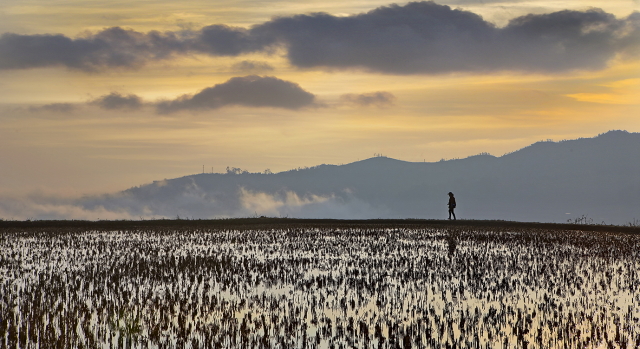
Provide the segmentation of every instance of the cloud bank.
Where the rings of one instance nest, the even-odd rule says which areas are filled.
[[[364,14],[347,17],[338,17],[325,14],[300,15],[275,19],[252,29],[259,33],[268,33],[287,45],[289,61],[297,67],[360,68],[383,73],[404,74],[493,71],[502,70],[555,72],[576,69],[600,69],[617,54],[637,55],[640,30],[640,14],[636,13],[625,19],[617,19],[612,15],[599,10],[580,11],[565,11],[539,15],[531,15],[515,18],[504,28],[498,28],[474,13],[428,2],[414,2],[404,6],[394,5],[379,8]]]
[[[162,33],[154,31],[145,34],[128,29],[113,27],[94,34],[87,34],[81,37],[73,39],[60,34],[22,35],[11,33],[6,33],[0,36],[0,69],[22,69],[57,66],[93,72],[113,68],[139,68],[151,61],[171,58],[174,54],[188,51],[186,46],[188,42],[177,33],[168,32]]]
[[[216,109],[227,106],[269,107],[289,109],[294,110],[313,105],[315,98],[313,94],[302,89],[298,84],[269,76],[263,77],[252,75],[243,77],[234,77],[223,83],[205,89],[193,95],[184,95],[174,100],[159,102],[156,107],[158,113],[166,114],[183,110],[201,110]]]
[[[575,11],[566,10],[547,14],[532,14],[512,19],[505,27],[499,28],[474,13],[431,2],[412,2],[403,6],[389,5],[364,13],[343,17],[320,13],[278,17],[247,29],[217,24],[194,30],[143,33],[116,27],[73,39],[62,35],[23,35],[7,33],[0,36],[0,69],[22,69],[57,66],[88,71],[96,71],[114,68],[139,68],[152,61],[165,60],[181,55],[198,54],[233,57],[251,53],[271,54],[278,48],[284,49],[289,63],[300,68],[333,69],[360,69],[389,74],[433,74],[455,72],[479,72],[504,70],[530,72],[555,72],[579,69],[601,69],[616,56],[637,58],[640,53],[640,12],[621,19],[601,10]]]

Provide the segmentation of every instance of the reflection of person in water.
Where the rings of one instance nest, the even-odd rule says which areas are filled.
[[[453,215],[453,219],[456,220],[456,216],[455,215],[454,210],[456,206],[456,201],[453,193],[451,192],[448,193],[449,197],[448,205],[449,209],[449,218],[447,219],[451,220],[451,216]]]

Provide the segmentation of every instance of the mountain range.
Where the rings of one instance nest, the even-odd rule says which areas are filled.
[[[547,222],[581,221],[587,223],[625,224],[640,219],[640,134],[623,131],[611,131],[595,137],[556,142],[546,141],[538,142],[517,151],[498,157],[486,154],[460,159],[435,162],[410,162],[384,157],[376,157],[343,165],[324,165],[275,173],[250,173],[237,169],[228,169],[227,173],[199,174],[155,182],[126,190],[116,194],[84,198],[78,203],[87,209],[103,208],[109,211],[127,211],[131,216],[152,217],[215,218],[265,216],[275,217],[356,219],[375,218],[410,218],[443,219],[447,217],[448,192],[453,192],[457,200],[457,219],[492,219]]]

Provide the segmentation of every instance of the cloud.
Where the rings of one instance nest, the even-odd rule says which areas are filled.
[[[162,113],[170,113],[182,110],[203,110],[216,109],[227,106],[268,107],[290,109],[298,109],[314,105],[315,96],[301,88],[298,84],[269,76],[263,77],[251,75],[243,77],[234,77],[223,83],[205,89],[193,95],[184,95],[172,101],[165,101],[157,103],[157,112]]]
[[[512,19],[507,26],[499,31],[500,44],[495,45],[497,52],[489,57],[494,59],[497,66],[512,67],[516,69],[523,67],[530,67],[534,70],[551,71],[559,71],[579,68],[596,69],[605,67],[608,61],[618,53],[625,54],[637,49],[640,45],[640,41],[632,42],[628,40],[633,37],[638,38],[640,26],[630,17],[624,21],[618,20],[612,15],[596,9],[584,12],[572,11],[563,11],[539,15],[528,15]]]
[[[108,110],[135,110],[140,109],[143,105],[142,99],[138,96],[133,94],[123,95],[117,92],[113,92],[111,93],[100,97],[96,99],[89,102],[89,104],[96,105],[103,109]]]
[[[25,35],[6,33],[0,36],[0,69],[23,69],[54,66],[63,66],[69,68],[90,71],[97,71],[109,68],[138,68],[150,61],[170,58],[174,53],[185,52],[187,42],[177,34],[169,32],[163,33],[153,31],[146,34],[127,29],[112,27],[94,34],[87,34],[74,40],[61,34]]]
[[[232,69],[236,71],[250,72],[267,71],[271,71],[275,69],[272,66],[265,62],[257,61],[245,60],[240,62],[233,64]]]
[[[601,69],[616,56],[636,58],[640,55],[640,14],[636,13],[621,19],[597,9],[585,11],[562,11],[546,14],[531,14],[513,19],[501,29],[475,13],[430,2],[411,2],[405,5],[392,5],[380,7],[368,12],[344,17],[321,13],[276,17],[269,21],[246,28],[218,24],[207,26],[199,30],[186,29],[175,32],[141,32],[115,27],[73,39],[62,35],[23,35],[7,33],[0,36],[0,69],[22,69],[57,66],[88,71],[97,71],[115,68],[139,68],[152,61],[170,59],[179,55],[201,54],[215,56],[238,56],[251,53],[271,54],[281,47],[291,64],[299,68],[334,69],[359,69],[388,74],[434,74],[456,72],[516,71],[531,72],[554,72],[581,69]]]
[[[636,16],[621,20],[600,10],[578,11],[563,11],[549,14],[524,16],[513,19],[505,28],[498,28],[474,13],[430,2],[412,2],[404,6],[394,5],[378,8],[367,13],[346,17],[338,17],[320,13],[277,18],[251,30],[269,34],[287,45],[288,58],[293,65],[306,68],[357,68],[384,73],[403,74],[426,73],[470,72],[503,70],[552,72],[575,69],[600,69],[618,53],[636,49],[639,42],[629,39],[637,37],[639,33]]]
[[[188,29],[176,32],[165,32],[153,31],[146,33],[118,27],[111,27],[95,33],[86,33],[75,39],[59,34],[22,35],[13,33],[5,33],[0,36],[0,69],[24,69],[55,66],[59,66],[91,72],[97,72],[112,68],[137,69],[153,61],[170,59],[178,55],[185,55],[197,53],[215,56],[235,56],[246,53],[269,50],[269,46],[274,43],[274,39],[257,35],[251,35],[247,29],[222,25],[211,25],[196,31]]]
[[[192,41],[191,46],[193,50],[218,56],[236,56],[241,54],[262,51],[269,47],[275,43],[275,38],[268,35],[264,35],[239,27],[233,27],[225,25],[212,25],[203,28]]]
[[[29,107],[29,110],[33,112],[47,111],[57,113],[70,113],[76,110],[77,106],[71,103],[53,103],[40,106],[35,106]]]
[[[366,107],[368,106],[385,107],[393,105],[395,99],[394,95],[388,92],[382,91],[375,92],[359,94],[344,94],[339,98],[345,103],[357,106],[362,106]]]
[[[193,95],[184,95],[174,100],[162,101],[155,103],[156,111],[161,114],[171,113],[183,110],[205,110],[216,109],[228,106],[264,107],[291,109],[294,110],[306,107],[322,105],[316,101],[314,94],[304,90],[298,84],[273,77],[250,75],[242,77],[234,77],[223,83],[205,89]],[[138,110],[146,104],[141,97],[134,94],[122,94],[118,92],[112,92],[92,100],[86,103],[107,110]],[[41,106],[33,106],[28,109],[33,112],[46,111],[63,113],[64,112],[73,112],[78,106],[70,103],[54,103]]]

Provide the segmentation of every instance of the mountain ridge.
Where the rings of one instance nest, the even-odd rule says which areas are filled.
[[[460,218],[477,219],[498,219],[549,222],[564,222],[586,215],[599,222],[623,224],[640,217],[640,185],[637,175],[640,171],[640,134],[617,130],[601,134],[595,137],[555,142],[541,141],[499,157],[483,154],[457,159],[434,162],[411,162],[385,157],[374,157],[343,165],[321,165],[269,174],[253,173],[196,174],[152,183],[128,189],[118,194],[95,199],[91,205],[102,205],[110,210],[124,204],[124,209],[145,216],[209,218],[244,217],[255,215],[304,218],[443,218],[446,214],[446,192],[453,191],[459,201],[457,213]]]

